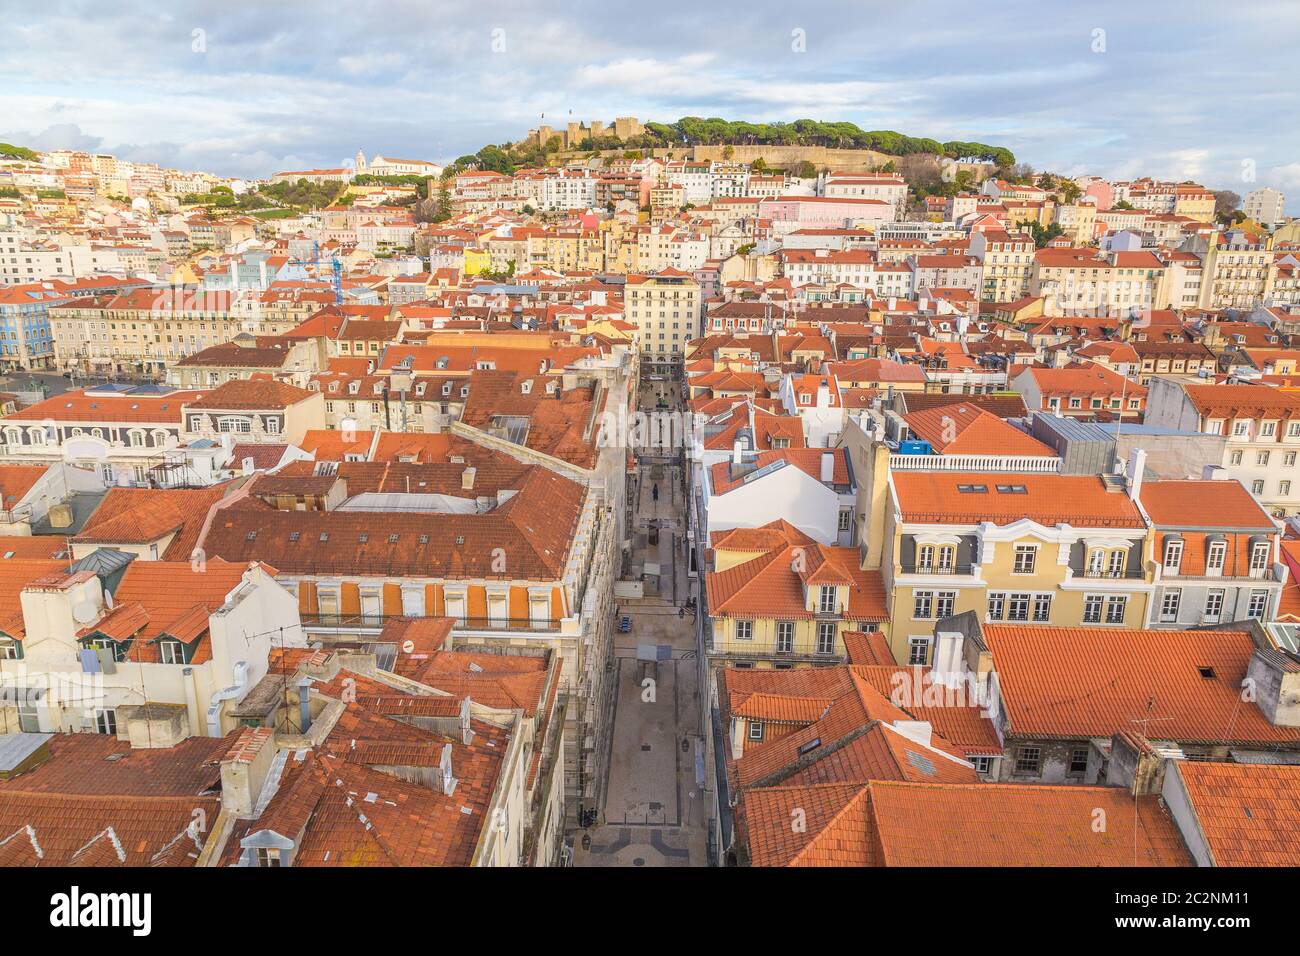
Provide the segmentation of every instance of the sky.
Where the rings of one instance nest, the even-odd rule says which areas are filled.
[[[768,0],[645,3],[361,0],[338,5],[313,2],[44,2],[0,0],[0,140],[39,149],[76,148],[228,176],[265,177],[278,170],[349,165],[357,149],[408,159],[449,160],[487,144],[519,139],[533,126],[629,115],[668,123],[688,114],[764,123],[808,117],[944,140],[974,140],[1007,147],[1032,167],[1069,175],[1190,179],[1243,194],[1264,184],[1286,191],[1291,214],[1300,212],[1300,93],[1288,67],[1300,40],[1296,0],[1217,2],[1149,0],[1001,0],[991,3],[903,0],[814,3]]]

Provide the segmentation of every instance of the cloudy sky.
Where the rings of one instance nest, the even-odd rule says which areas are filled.
[[[0,140],[41,148],[81,148],[233,176],[266,176],[278,169],[342,165],[357,151],[441,160],[519,137],[545,113],[547,123],[628,115],[664,122],[691,114],[768,122],[804,118],[853,121],[865,128],[1005,145],[1035,167],[1064,173],[1191,178],[1242,193],[1263,184],[1294,194],[1290,212],[1300,214],[1300,101],[1290,65],[1300,34],[1295,1],[1009,0],[995,3],[859,0],[837,3],[761,0],[616,4],[606,0],[552,2],[361,0],[340,4],[313,2],[42,2],[0,0]]]

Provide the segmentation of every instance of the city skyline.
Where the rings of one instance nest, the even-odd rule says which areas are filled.
[[[1296,38],[1278,3],[1228,11],[1207,6],[1093,4],[1087,10],[1061,9],[1046,23],[1039,4],[1006,4],[976,29],[952,26],[950,3],[926,3],[862,11],[844,3],[797,11],[724,5],[707,13],[662,8],[630,11],[615,27],[579,3],[558,17],[495,2],[440,10],[435,18],[415,4],[356,4],[325,28],[305,20],[310,8],[290,4],[273,24],[233,11],[150,13],[140,6],[106,12],[64,3],[25,15],[14,31],[23,44],[0,64],[1,140],[40,149],[73,148],[228,176],[262,179],[281,169],[345,165],[358,149],[444,162],[488,144],[517,140],[536,124],[629,115],[668,123],[688,114],[767,123],[809,117],[939,139],[975,140],[1011,148],[1022,163],[1064,174],[1192,179],[1242,194],[1265,185],[1296,196],[1300,181],[1296,134],[1271,122],[1298,105],[1292,90],[1269,88],[1264,75]],[[1231,63],[1214,57],[1224,48],[1241,52]],[[1187,36],[1171,45],[1170,29]]]

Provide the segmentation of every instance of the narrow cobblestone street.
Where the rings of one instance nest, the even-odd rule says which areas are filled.
[[[686,509],[680,467],[676,464],[650,464],[656,459],[645,459],[633,486],[632,566],[646,568],[648,581],[643,598],[619,601],[618,615],[631,618],[631,632],[615,636],[618,687],[606,795],[597,825],[579,833],[574,858],[577,866],[706,866],[706,811],[702,794],[703,746],[699,724],[699,695],[694,616],[683,606],[692,593],[684,548]],[[642,410],[652,412],[660,391],[652,387],[643,390]],[[669,382],[663,392],[673,412],[682,405]],[[657,590],[651,572],[659,568]]]

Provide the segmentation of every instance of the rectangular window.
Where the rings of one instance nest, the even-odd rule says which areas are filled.
[[[1088,624],[1093,624],[1100,623],[1102,619],[1102,611],[1104,603],[1103,595],[1085,595],[1082,622]]]
[[[1005,602],[1005,594],[1001,592],[991,592],[988,597],[987,619],[993,621],[999,621],[1003,619]]]
[[[1238,466],[1242,464],[1243,458],[1243,454],[1241,450],[1233,450],[1230,454],[1229,458],[1231,466]]]
[[[1045,622],[1050,620],[1050,614],[1052,594],[1039,594],[1034,596],[1033,601],[1033,620],[1036,622]]]
[[[1266,612],[1268,600],[1268,592],[1265,590],[1251,590],[1248,603],[1247,616],[1254,619],[1263,619]]]
[[[836,626],[834,622],[822,622],[818,624],[817,636],[816,653],[824,655],[834,653],[836,645]]]
[[[159,642],[159,653],[161,663],[168,664],[173,664],[184,663],[181,643],[175,640],[165,639]]]
[[[985,775],[990,773],[992,764],[992,757],[988,756],[976,756],[968,758],[978,774]]]
[[[933,604],[933,592],[929,591],[916,591],[914,594],[914,618],[921,620],[932,618]]]
[[[1016,750],[1015,765],[1015,772],[1019,774],[1038,774],[1041,766],[1041,749],[1036,747],[1021,747]]]
[[[1076,748],[1071,751],[1069,767],[1069,773],[1072,775],[1082,775],[1087,772],[1089,752],[1088,748]]]
[[[1013,593],[1009,595],[1007,609],[1007,621],[1029,621],[1030,595],[1026,593]]]
[[[1109,624],[1123,624],[1124,622],[1127,600],[1127,596],[1112,596],[1107,599],[1106,610],[1106,622]]]
[[[945,591],[943,592],[937,592],[935,603],[935,617],[939,619],[950,617],[955,613],[955,605],[956,591]]]
[[[922,666],[928,663],[929,650],[931,639],[926,637],[911,637],[909,644],[909,657],[908,662],[909,666]]]
[[[1164,564],[1164,570],[1169,573],[1173,574],[1177,574],[1180,567],[1183,550],[1183,541],[1176,539],[1167,541],[1165,549]]]
[[[1208,576],[1222,573],[1226,556],[1226,541],[1212,541],[1209,546],[1207,552],[1206,568]]]
[[[837,610],[836,595],[836,588],[833,586],[821,586],[819,595],[818,608],[819,613],[835,613]]]
[[[794,623],[790,621],[778,621],[776,627],[776,651],[779,653],[789,653],[793,651],[794,639]]]
[[[764,738],[764,725],[762,721],[750,721],[748,728],[748,738],[752,741],[761,742]]]
[[[1249,569],[1251,577],[1262,577],[1268,565],[1270,547],[1267,542],[1257,542],[1252,546]]]
[[[1161,622],[1169,623],[1177,621],[1178,614],[1181,598],[1181,589],[1166,589],[1163,594],[1160,615]]]
[[[95,724],[97,733],[108,735],[116,735],[117,731],[115,710],[107,709],[101,709],[95,711]]]
[[[1124,566],[1127,552],[1117,549],[1110,552],[1109,569],[1109,577],[1122,577],[1124,573]]]
[[[1263,480],[1257,480],[1252,481],[1251,491],[1254,495],[1259,496],[1264,494],[1264,490],[1265,484]]]
[[[1015,549],[1013,571],[1017,574],[1032,574],[1035,568],[1037,547],[1032,545],[1017,545]]]
[[[751,641],[753,637],[753,620],[737,620],[735,623],[735,639],[739,641]]]
[[[1221,618],[1225,592],[1221,590],[1213,590],[1208,592],[1206,599],[1204,610],[1204,623],[1219,623]]]

